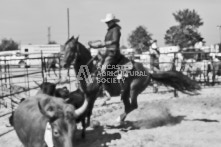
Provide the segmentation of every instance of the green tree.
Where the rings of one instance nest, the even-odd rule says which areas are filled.
[[[18,48],[19,44],[13,40],[11,39],[7,39],[5,38],[1,40],[0,49],[0,51],[5,51],[18,50]]]
[[[146,27],[144,26],[138,26],[129,36],[128,38],[128,42],[131,47],[136,49],[136,51],[147,51],[149,48],[150,44],[150,40],[152,40],[152,34],[148,32]]]
[[[177,45],[181,47],[181,48],[188,47],[192,46],[202,38],[201,34],[198,32],[198,28],[203,25],[202,19],[200,17],[198,13],[194,10],[190,11],[189,9],[185,9],[183,10],[179,10],[178,12],[174,13],[173,14],[173,15],[175,19],[178,23],[180,25],[170,27],[166,32],[164,39],[165,39],[165,43],[171,45]]]
[[[198,13],[194,10],[190,11],[189,9],[186,9],[182,10],[177,11],[179,12],[173,13],[173,15],[175,19],[180,25],[183,29],[184,28],[188,26],[190,26],[196,29],[203,25],[202,19],[200,17]]]

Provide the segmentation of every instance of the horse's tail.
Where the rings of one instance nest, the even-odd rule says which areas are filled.
[[[201,89],[200,85],[195,81],[190,79],[190,78],[180,72],[174,71],[165,71],[163,72],[162,72],[150,74],[152,79],[159,82],[164,84],[164,85],[172,87],[179,91],[183,92],[184,94],[187,90],[189,92],[193,92]]]

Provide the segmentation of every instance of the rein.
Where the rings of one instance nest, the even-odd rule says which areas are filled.
[[[97,56],[98,55],[95,56],[88,61],[86,65],[89,65]]]

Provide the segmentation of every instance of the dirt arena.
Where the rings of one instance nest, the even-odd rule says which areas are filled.
[[[138,99],[139,103],[139,108],[128,115],[125,123],[120,127],[111,127],[115,120],[123,111],[123,103],[121,102],[119,97],[114,97],[108,102],[106,106],[101,106],[102,99],[97,99],[93,112],[92,121],[100,121],[101,126],[93,129],[89,127],[86,132],[86,139],[81,139],[80,131],[77,132],[77,137],[75,141],[78,147],[153,147],[221,147],[221,133],[218,131],[221,130],[221,98],[220,93],[221,87],[217,86],[215,87],[206,87],[202,89],[198,95],[191,96],[179,93],[179,97],[173,97],[173,93],[169,92],[151,93],[152,88],[147,89],[144,94],[139,95]],[[0,137],[0,146],[3,147],[23,147],[22,146],[13,130],[12,131]],[[13,128],[4,127],[6,126],[8,116],[1,118],[0,126],[0,132],[9,131]]]

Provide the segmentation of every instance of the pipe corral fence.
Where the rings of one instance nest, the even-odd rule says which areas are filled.
[[[49,73],[47,70],[47,61],[51,59],[52,58],[59,58],[59,65],[60,63],[61,59],[58,57],[46,57],[42,54],[41,53],[40,57],[32,58],[26,58],[21,61],[27,64],[23,65],[22,67],[18,64],[20,59],[13,59],[7,60],[9,59],[0,60],[0,73],[1,71],[0,78],[0,109],[5,108],[11,111],[13,111],[22,98],[27,98],[25,97],[34,95],[39,87],[36,83],[36,82],[40,84],[44,81],[52,82],[52,83],[56,81],[62,77],[64,77],[60,75],[67,75],[66,79],[69,81],[68,84],[70,90],[73,90],[74,87],[71,87],[71,82],[72,84],[75,80],[75,76],[76,77],[72,70],[70,68],[70,73],[68,77],[67,73],[67,69],[63,69],[59,66],[56,70],[57,76],[55,76],[52,69],[49,77]],[[6,115],[0,111],[0,117]]]
[[[50,58],[58,58],[60,65],[61,61],[61,56],[57,57],[44,57],[43,52],[39,57],[33,58],[25,58],[23,62],[27,63],[24,67],[21,67],[17,64],[11,64],[14,63],[18,63],[18,61],[12,62],[19,59],[11,59],[9,60],[5,59],[0,61],[0,73],[1,71],[0,78],[0,118],[12,113],[17,106],[22,98],[25,98],[36,94],[37,90],[40,87],[34,82],[38,82],[40,85],[44,81],[52,82],[52,83],[56,81],[61,78],[66,81],[61,85],[66,84],[70,91],[76,90],[76,77],[74,72],[73,67],[69,69],[71,74],[67,74],[68,70],[64,69],[60,66],[58,66],[56,70],[57,76],[55,76],[52,69],[50,76],[46,66],[47,62]],[[171,70],[177,70],[174,68],[178,62],[172,58],[171,62],[160,62],[161,65],[166,63],[171,64]],[[144,64],[144,66],[149,67],[149,61],[145,60],[140,60],[140,62]],[[174,52],[170,54],[175,57],[178,52]],[[195,52],[189,52],[188,54],[198,54]],[[174,96],[177,96],[175,90],[174,92]],[[220,82],[220,79],[217,80]],[[170,90],[166,89],[168,91]],[[199,81],[202,82],[204,81]]]

